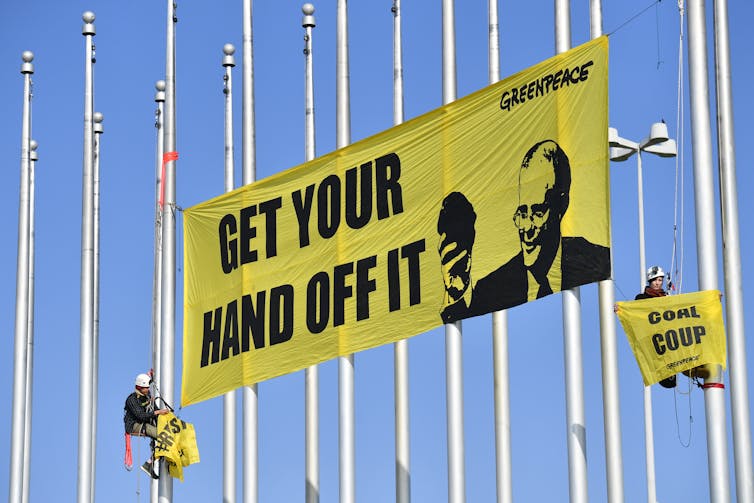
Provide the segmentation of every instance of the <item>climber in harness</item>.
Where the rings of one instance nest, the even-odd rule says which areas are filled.
[[[663,284],[665,273],[661,267],[656,265],[648,268],[646,275],[647,285],[642,293],[636,295],[635,300],[656,298],[657,297],[663,297],[667,295],[667,293],[663,288]],[[666,388],[671,389],[676,387],[676,375],[673,375],[658,382],[660,385]]]
[[[135,390],[126,398],[124,409],[124,424],[126,435],[149,436],[152,440],[151,445],[154,446],[154,440],[157,435],[157,416],[170,412],[169,408],[155,409],[154,400],[150,393],[151,377],[147,374],[138,374],[135,380]],[[140,468],[153,478],[158,479],[159,475],[153,469],[154,452]]]

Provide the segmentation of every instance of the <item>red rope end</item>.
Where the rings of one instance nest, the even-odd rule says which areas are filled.
[[[166,164],[171,161],[175,161],[178,160],[178,152],[172,151],[174,152],[165,152],[163,155],[161,172],[160,185],[159,207],[162,211],[164,201],[165,184],[164,184],[166,168]]]
[[[133,464],[131,444],[131,436],[129,433],[125,433],[125,449],[124,464],[127,470],[130,471],[132,470]]]

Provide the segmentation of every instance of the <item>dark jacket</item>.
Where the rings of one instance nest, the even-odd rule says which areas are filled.
[[[135,423],[140,423],[144,424],[153,422],[155,418],[152,401],[150,395],[141,395],[135,391],[127,397],[124,408],[124,425],[126,433],[132,433],[133,427]]]
[[[527,273],[522,251],[500,267],[477,282],[474,289],[471,306],[463,313],[453,313],[457,316],[452,321],[512,307],[525,303],[528,299],[528,280]],[[562,237],[561,242],[561,290],[566,290],[605,279],[610,278],[610,249],[590,242],[581,237]]]
[[[668,294],[663,290],[657,293],[651,292],[649,287],[645,287],[645,291],[635,296],[635,300],[648,299],[658,297],[662,297]]]

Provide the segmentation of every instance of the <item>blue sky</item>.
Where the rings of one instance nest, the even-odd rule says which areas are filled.
[[[81,15],[86,9],[96,12],[95,109],[105,115],[101,157],[101,261],[100,354],[96,492],[99,501],[148,501],[147,478],[123,468],[122,407],[136,374],[150,368],[155,142],[153,84],[165,74],[165,2],[4,1],[0,4],[0,97],[4,119],[0,123],[0,212],[0,233],[6,237],[0,251],[0,330],[7,335],[0,356],[0,378],[8,385],[0,420],[0,494],[7,490],[10,452],[17,221],[23,79],[19,72],[23,50],[34,51],[33,137],[39,142],[36,206],[36,290],[31,501],[72,501],[76,498],[79,366],[80,239],[84,44]],[[568,501],[561,299],[556,295],[512,310],[509,315],[514,499],[518,501]],[[237,167],[240,163],[242,2],[179,2],[177,32],[177,204],[186,208],[223,192],[223,141],[222,46],[230,41],[238,48],[235,81]],[[304,161],[304,104],[301,2],[285,1],[255,3],[254,16],[257,177],[263,178]],[[673,137],[677,131],[677,76],[679,17],[676,2],[666,1],[654,6],[610,36],[610,122],[624,137],[637,141],[648,134],[650,124],[664,118]],[[410,339],[411,439],[412,497],[418,502],[447,500],[444,335],[441,328]],[[356,498],[364,503],[394,500],[392,346],[385,346],[356,356]],[[652,387],[658,501],[700,501],[708,494],[704,401],[700,389],[687,394]],[[351,2],[349,13],[352,142],[392,126],[392,1],[378,2]],[[301,372],[260,383],[260,502],[302,501],[304,489],[304,380]],[[494,501],[495,483],[490,316],[464,322],[463,352],[467,502]],[[406,119],[441,106],[441,2],[419,0],[402,5]],[[730,2],[730,41],[744,286],[753,275],[745,253],[754,241],[750,223],[753,155],[747,144],[754,127],[746,121],[754,112],[749,86],[751,59],[748,28],[754,9],[748,2]],[[581,288],[589,497],[594,501],[606,500],[597,288],[592,285]],[[503,78],[555,54],[553,1],[533,0],[500,4],[501,70]],[[633,299],[639,288],[635,159],[611,167],[615,300]],[[645,499],[642,383],[639,371],[621,328],[617,328],[624,483],[627,502]],[[222,495],[222,401],[218,397],[180,410],[180,416],[196,426],[202,462],[187,469],[185,483],[175,482],[174,501],[218,501]],[[647,262],[669,267],[673,248],[675,161],[646,155],[644,161]],[[335,1],[315,3],[314,62],[317,154],[335,149]],[[487,2],[465,2],[456,3],[458,97],[487,85]],[[338,501],[337,363],[333,361],[320,365],[321,502]],[[684,253],[684,292],[697,289],[689,97],[684,96],[684,240],[676,244]],[[603,27],[608,34],[643,9],[649,2],[604,2]],[[572,5],[572,46],[589,40],[588,1]],[[181,362],[182,234],[179,216],[176,363]],[[712,52],[712,3],[707,2],[708,48]],[[718,217],[719,286],[724,287]],[[136,442],[134,454],[145,458],[148,444]],[[714,132],[714,83],[709,84]],[[744,288],[744,312],[754,307]],[[180,367],[176,369],[176,398],[180,388]],[[749,347],[749,382],[754,364]],[[730,426],[729,394],[726,390],[727,419]]]

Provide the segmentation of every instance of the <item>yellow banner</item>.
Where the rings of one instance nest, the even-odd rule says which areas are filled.
[[[618,309],[617,313],[639,365],[645,385],[651,385],[678,373],[706,364],[712,363],[726,366],[726,343],[720,298],[720,292],[715,289],[700,292],[617,303]]]
[[[563,290],[610,277],[607,133],[608,40],[604,36],[401,125],[294,168],[185,210],[184,326],[182,404],[187,405],[247,385],[337,357],[403,339],[450,322],[518,305]]]
[[[155,441],[155,457],[164,459],[167,463],[169,474],[173,477],[183,481],[183,467],[200,461],[193,424],[182,421],[172,413],[158,415],[157,434]]]

